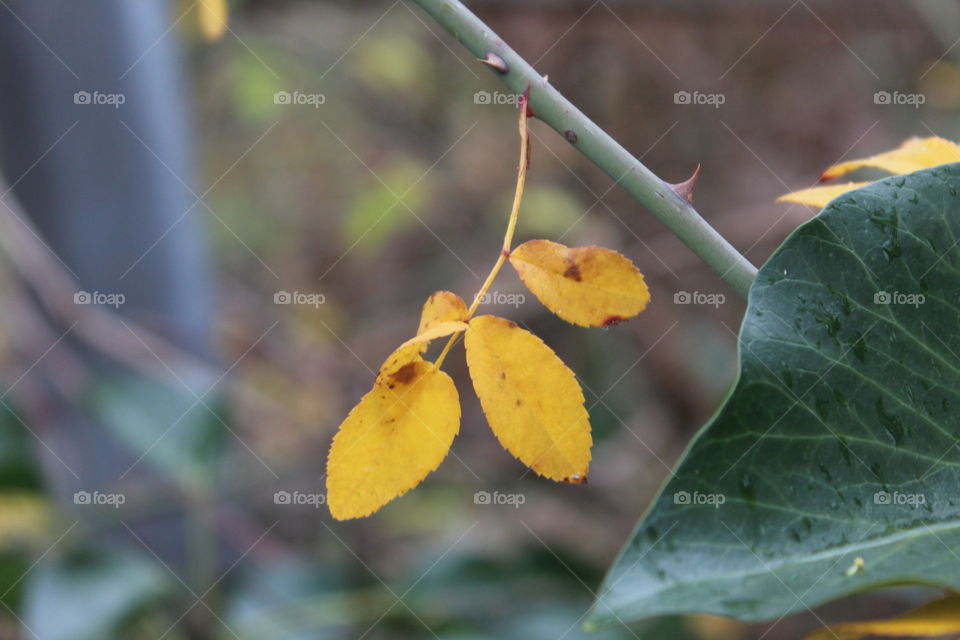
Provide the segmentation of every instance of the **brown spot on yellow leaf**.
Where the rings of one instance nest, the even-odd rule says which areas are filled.
[[[414,344],[404,344],[391,353],[378,371],[376,381],[381,382],[390,378],[398,370],[411,363],[420,362],[424,362],[420,354],[420,345]]]
[[[579,266],[574,262],[571,261],[567,269],[563,273],[564,277],[574,280],[578,282],[582,281],[582,279]]]
[[[629,319],[622,316],[615,315],[611,315],[604,319],[601,324],[602,327],[608,327],[613,326],[619,324],[628,320]]]
[[[396,383],[406,385],[411,383],[415,378],[417,374],[417,362],[409,362],[394,372],[390,374],[390,379]]]

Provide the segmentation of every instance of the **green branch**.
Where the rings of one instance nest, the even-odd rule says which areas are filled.
[[[557,131],[652,213],[745,299],[757,272],[756,268],[703,219],[687,200],[676,193],[670,185],[659,178],[565,98],[543,77],[458,0],[413,0],[478,58],[496,61],[490,67],[510,89],[517,93],[530,89],[529,105],[536,117]],[[501,60],[504,68],[497,69]]]

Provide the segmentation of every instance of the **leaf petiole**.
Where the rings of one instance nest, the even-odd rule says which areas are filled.
[[[510,254],[526,180],[526,175],[529,164],[529,154],[528,111],[527,104],[529,97],[529,90],[523,94],[518,106],[520,113],[518,123],[520,142],[520,156],[517,181],[513,203],[500,254],[480,289],[476,294],[468,310],[466,320],[468,322],[493,283]],[[457,332],[451,336],[435,362],[434,367],[439,369],[448,353],[462,332]]]

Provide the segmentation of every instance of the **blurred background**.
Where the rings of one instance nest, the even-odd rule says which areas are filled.
[[[693,434],[714,412],[734,377],[742,301],[624,192],[542,123],[532,122],[533,160],[517,236],[613,247],[631,258],[647,276],[653,303],[637,319],[607,330],[577,328],[552,317],[505,269],[480,312],[507,316],[541,336],[579,375],[596,438],[589,486],[558,485],[534,476],[500,447],[484,421],[457,346],[446,365],[460,389],[464,420],[450,456],[419,488],[363,521],[334,522],[323,505],[325,456],[333,433],[392,349],[415,332],[422,303],[438,288],[471,298],[497,255],[514,187],[517,149],[515,97],[409,0],[366,2],[239,0],[230,4],[229,28],[216,42],[202,37],[202,2],[153,0],[0,0],[0,251],[0,637],[70,640],[233,638],[675,638],[796,638],[827,621],[888,614],[920,601],[924,592],[901,590],[859,597],[770,623],[752,626],[700,615],[647,622],[586,634],[580,626],[606,569]],[[593,119],[667,181],[680,182],[702,165],[694,203],[705,216],[758,266],[812,209],[773,202],[779,194],[813,185],[823,169],[838,160],[889,150],[911,135],[958,138],[960,8],[945,2],[850,1],[476,0],[469,6]]]

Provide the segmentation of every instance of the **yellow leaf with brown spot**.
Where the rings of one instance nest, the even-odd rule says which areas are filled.
[[[435,291],[428,299],[422,308],[420,323],[417,332],[418,336],[424,333],[436,324],[455,321],[464,322],[468,319],[468,310],[464,301],[454,293],[447,291]]]
[[[459,321],[446,321],[433,324],[427,329],[405,342],[401,347],[412,345],[421,345],[425,347],[432,340],[466,330],[468,326],[465,322]]]
[[[227,0],[199,0],[199,4],[198,8],[199,14],[199,23],[201,32],[205,40],[209,42],[213,42],[219,40],[227,30],[228,10]]]
[[[465,340],[467,361],[473,384],[488,422],[501,444],[513,455],[539,474],[557,481],[582,482],[586,480],[592,445],[591,430],[582,391],[573,373],[546,344],[534,335],[518,327],[515,323],[493,316],[478,316],[470,321]]]
[[[822,175],[821,180],[827,180],[863,167],[873,167],[885,170],[895,174],[904,174],[939,165],[960,161],[960,147],[952,142],[939,137],[918,138],[914,137],[907,140],[897,149],[866,158],[842,162],[827,169]]]
[[[865,186],[870,182],[850,182],[843,184],[818,186],[789,193],[777,198],[776,202],[791,202],[810,205],[822,208],[826,206],[830,201],[846,192]]]
[[[548,309],[566,321],[582,326],[610,326],[626,320],[642,311],[650,300],[649,292],[642,274],[630,260],[615,251],[593,246],[571,248],[546,240],[531,240],[514,249],[510,255],[510,261],[524,283]]]
[[[333,517],[339,520],[365,517],[416,486],[443,461],[459,429],[460,407],[455,386],[448,375],[417,356],[392,370],[382,370],[372,390],[364,396],[340,426],[331,446],[327,466],[327,503]]]
[[[860,622],[851,622],[838,624],[823,628],[806,636],[805,640],[857,640],[865,636],[906,637],[935,637],[960,633],[960,596],[951,595],[944,598],[933,601],[891,619]]]

